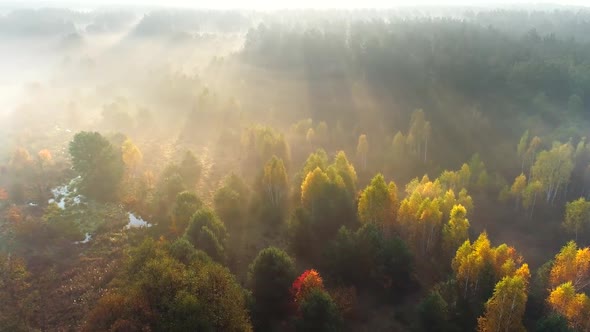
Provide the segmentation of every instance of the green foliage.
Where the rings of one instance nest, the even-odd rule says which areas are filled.
[[[183,157],[180,163],[178,171],[180,175],[183,179],[185,185],[190,189],[194,188],[196,184],[199,179],[202,172],[202,165],[200,161],[191,151],[187,151]]]
[[[373,291],[385,300],[391,301],[398,295],[402,295],[413,287],[412,273],[413,269],[413,258],[405,243],[396,237],[385,237],[381,231],[373,224],[366,224],[354,233],[344,227],[340,229],[335,240],[331,242],[325,258],[326,272],[333,278],[344,283],[365,287]]]
[[[307,242],[315,242],[321,239],[330,239],[342,225],[351,226],[354,222],[354,202],[351,193],[348,191],[343,179],[334,166],[330,166],[325,173],[318,167],[307,174],[301,186],[301,200],[302,206],[306,211],[309,223],[299,223],[298,226],[303,227],[309,227],[309,230],[294,230],[298,233],[304,232],[314,234],[314,238],[307,239]],[[298,224],[291,224],[292,227]]]
[[[225,180],[223,185],[215,192],[213,200],[215,209],[215,211],[230,231],[240,232],[245,225],[245,221],[250,202],[250,191],[248,187],[241,178],[234,174],[230,174]]]
[[[203,250],[213,259],[221,262],[225,260],[225,255],[224,251],[227,234],[226,228],[213,211],[207,208],[201,208],[194,213],[188,226],[185,233],[185,236],[190,243],[196,248]]]
[[[570,202],[566,204],[565,214],[563,222],[563,225],[566,230],[571,233],[574,233],[577,241],[578,234],[587,229],[588,225],[590,222],[590,202],[586,201],[586,199],[582,197],[577,200]]]
[[[273,156],[277,156],[278,158],[288,162],[290,159],[290,154],[288,146],[282,134],[269,127],[259,126],[254,126],[245,130],[242,136],[242,144],[247,154],[246,157],[247,168],[259,168]]]
[[[176,233],[182,234],[188,225],[189,221],[195,212],[203,206],[202,201],[192,192],[185,191],[178,194],[173,208],[173,214],[174,222],[173,227]]]
[[[31,317],[35,309],[34,296],[30,290],[31,286],[29,282],[30,275],[24,263],[21,259],[0,253],[0,331],[27,331],[31,329],[30,324]]]
[[[84,331],[131,330],[174,331],[198,330],[207,331],[252,331],[245,300],[245,293],[227,269],[217,264],[204,260],[191,260],[189,266],[173,257],[186,258],[187,244],[178,241],[170,246],[170,251],[163,245],[152,240],[147,240],[130,253],[130,259],[120,279],[125,281],[124,286],[116,288],[102,297],[95,308],[89,313],[84,327]]]
[[[186,265],[188,265],[197,258],[197,252],[192,244],[185,238],[179,238],[170,244],[169,252],[172,257]]]
[[[537,322],[535,326],[534,332],[573,332],[573,330],[569,328],[568,323],[566,318],[558,314],[553,313]]]
[[[266,329],[271,321],[285,319],[289,313],[291,300],[290,287],[296,276],[294,261],[283,251],[274,247],[270,247],[260,251],[250,266],[248,276],[248,281],[255,302],[254,303],[252,312],[256,328]]]
[[[260,214],[260,218],[270,225],[274,227],[278,226],[282,222],[287,210],[289,185],[288,178],[283,160],[274,156],[265,164],[261,176],[257,182],[258,188],[258,194]]]
[[[421,331],[427,331],[438,332],[449,331],[449,310],[448,305],[439,292],[435,290],[430,293],[420,304],[418,308],[418,311],[420,319]]]
[[[330,295],[321,289],[313,289],[304,299],[300,305],[300,316],[295,323],[297,331],[332,332],[341,331],[343,326],[342,319],[337,307]]]
[[[204,330],[221,331],[232,331],[239,332],[252,330],[248,313],[245,309],[245,292],[236,281],[227,268],[221,266],[217,264],[207,264],[199,271],[195,277],[195,293],[197,298],[203,303],[202,310],[207,326]]]
[[[120,151],[114,147],[102,136],[97,132],[78,132],[69,145],[69,152],[72,158],[72,163],[74,170],[80,174],[82,178],[80,185],[80,191],[89,197],[103,201],[115,201],[117,198],[117,191],[123,175],[124,167]]]

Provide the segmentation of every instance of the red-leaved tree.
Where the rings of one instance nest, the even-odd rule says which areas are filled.
[[[310,269],[302,273],[293,283],[291,288],[291,292],[294,298],[294,301],[297,307],[313,289],[317,289],[318,288],[324,290],[323,280],[318,272],[314,269]]]

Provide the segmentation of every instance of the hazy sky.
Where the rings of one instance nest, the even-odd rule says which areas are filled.
[[[548,0],[544,1],[518,0],[424,0],[303,0],[252,0],[248,1],[240,0],[119,0],[80,0],[76,1],[70,0],[0,0],[0,3],[7,3],[23,5],[28,4],[46,6],[56,6],[79,7],[83,6],[94,7],[102,5],[111,5],[115,4],[128,5],[170,6],[179,7],[212,8],[219,9],[246,8],[263,10],[287,8],[387,8],[399,6],[426,5],[482,5],[487,6],[496,4],[509,5],[538,4],[556,4],[567,5],[590,6],[590,0]]]

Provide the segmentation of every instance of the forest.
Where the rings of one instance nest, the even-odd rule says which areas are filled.
[[[406,7],[394,9],[318,10],[215,10],[125,6],[84,9],[53,7],[0,6],[0,331],[263,331],[558,332],[590,331],[590,133],[590,8],[546,5],[518,7]]]

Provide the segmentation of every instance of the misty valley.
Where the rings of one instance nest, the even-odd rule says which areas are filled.
[[[559,5],[479,6],[406,6],[378,9],[219,10],[140,5],[81,7],[0,3],[0,331],[278,331],[545,332],[590,331],[590,125],[590,8]]]

